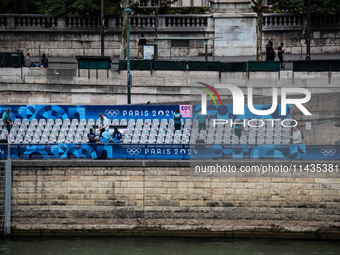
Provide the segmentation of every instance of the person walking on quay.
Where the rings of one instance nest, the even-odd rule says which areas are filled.
[[[266,52],[267,54],[266,61],[274,61],[275,57],[275,52],[273,46],[273,42],[269,41],[267,45],[266,46]]]
[[[268,61],[269,53],[269,51],[271,42],[270,39],[266,45],[266,61]]]
[[[4,112],[2,117],[4,124],[6,127],[8,131],[8,134],[10,134],[11,128],[13,124],[13,123],[10,112],[9,108],[7,108],[5,112]]]
[[[182,116],[179,110],[178,108],[173,116],[175,130],[181,130],[181,126]]]
[[[280,46],[278,48],[278,55],[280,62],[281,68],[285,69],[284,68],[283,61],[283,54],[285,50],[286,49],[283,49],[284,44],[281,42]]]
[[[139,54],[141,54],[141,59],[143,59],[143,45],[146,45],[146,39],[144,39],[144,34],[140,34],[142,35],[139,37],[137,41],[138,45],[138,50],[136,59],[139,59]]]
[[[104,131],[109,128],[109,123],[108,119],[104,116],[102,115],[104,114],[100,113],[99,116],[100,117],[97,122],[98,122],[98,126],[100,131],[100,133],[99,137],[101,138]]]

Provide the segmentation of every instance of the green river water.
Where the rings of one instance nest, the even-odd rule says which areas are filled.
[[[314,255],[340,255],[340,241],[294,240],[262,239],[215,239],[193,238],[130,237],[110,237],[104,238],[100,238],[20,238],[0,240],[0,255],[85,255],[129,254],[144,255],[150,255],[159,254],[163,255],[194,254],[230,254],[271,255],[303,255],[307,254]]]

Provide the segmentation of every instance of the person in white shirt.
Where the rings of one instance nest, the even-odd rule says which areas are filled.
[[[105,116],[104,117],[102,113],[100,113],[99,116],[100,117],[97,122],[98,122],[98,127],[100,131],[100,136],[98,137],[102,137],[102,133],[107,129],[108,131],[109,127],[109,123],[108,120]]]
[[[301,144],[302,142],[302,135],[300,131],[297,127],[296,125],[293,129],[293,133],[291,137],[292,141],[292,144]]]

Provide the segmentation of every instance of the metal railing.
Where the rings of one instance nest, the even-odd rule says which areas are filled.
[[[0,166],[0,232],[3,233],[5,228],[5,166],[6,165],[2,164]]]
[[[10,156],[10,147],[9,145],[7,146],[8,150],[7,155],[8,157],[4,163],[2,161],[0,164],[0,233],[6,235],[10,235],[11,233],[11,178],[12,180],[11,173],[11,160],[9,154]]]

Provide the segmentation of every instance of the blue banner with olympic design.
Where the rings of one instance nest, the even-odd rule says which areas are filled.
[[[99,118],[99,113],[103,113],[104,116],[111,120],[116,119],[144,119],[171,119],[178,108],[185,119],[191,115],[186,108],[190,108],[189,111],[193,111],[192,117],[195,117],[197,112],[200,110],[200,106],[161,105],[0,105],[0,113],[3,113],[9,107],[13,121],[17,118],[30,120],[35,119],[79,119],[93,119],[95,120]],[[211,119],[256,119],[260,118],[267,119],[278,119],[282,118],[279,108],[272,115],[262,116],[254,115],[249,111],[248,106],[245,106],[245,115],[233,115],[231,105],[213,106],[209,104],[208,109]],[[259,105],[255,107],[263,110],[270,107],[269,105]],[[287,106],[287,114],[286,118],[290,118],[290,106]]]
[[[191,159],[195,160],[228,159],[251,159],[255,160],[268,159],[289,160],[293,159],[302,160],[340,160],[340,145],[242,145],[211,145],[201,144],[203,145],[175,144],[53,144],[49,145],[29,144],[10,144],[10,154],[12,159],[77,159],[81,158],[86,159],[141,159],[145,160],[149,159],[170,160],[187,160]],[[8,145],[3,143],[0,147],[0,158],[3,159],[7,158],[7,153]]]
[[[103,113],[103,115],[109,119],[128,119],[172,119],[174,114],[179,107],[179,105],[0,105],[0,112],[3,113],[9,107],[13,121],[17,118],[30,120],[35,119],[79,119],[93,119],[95,120],[99,118],[99,113]]]

